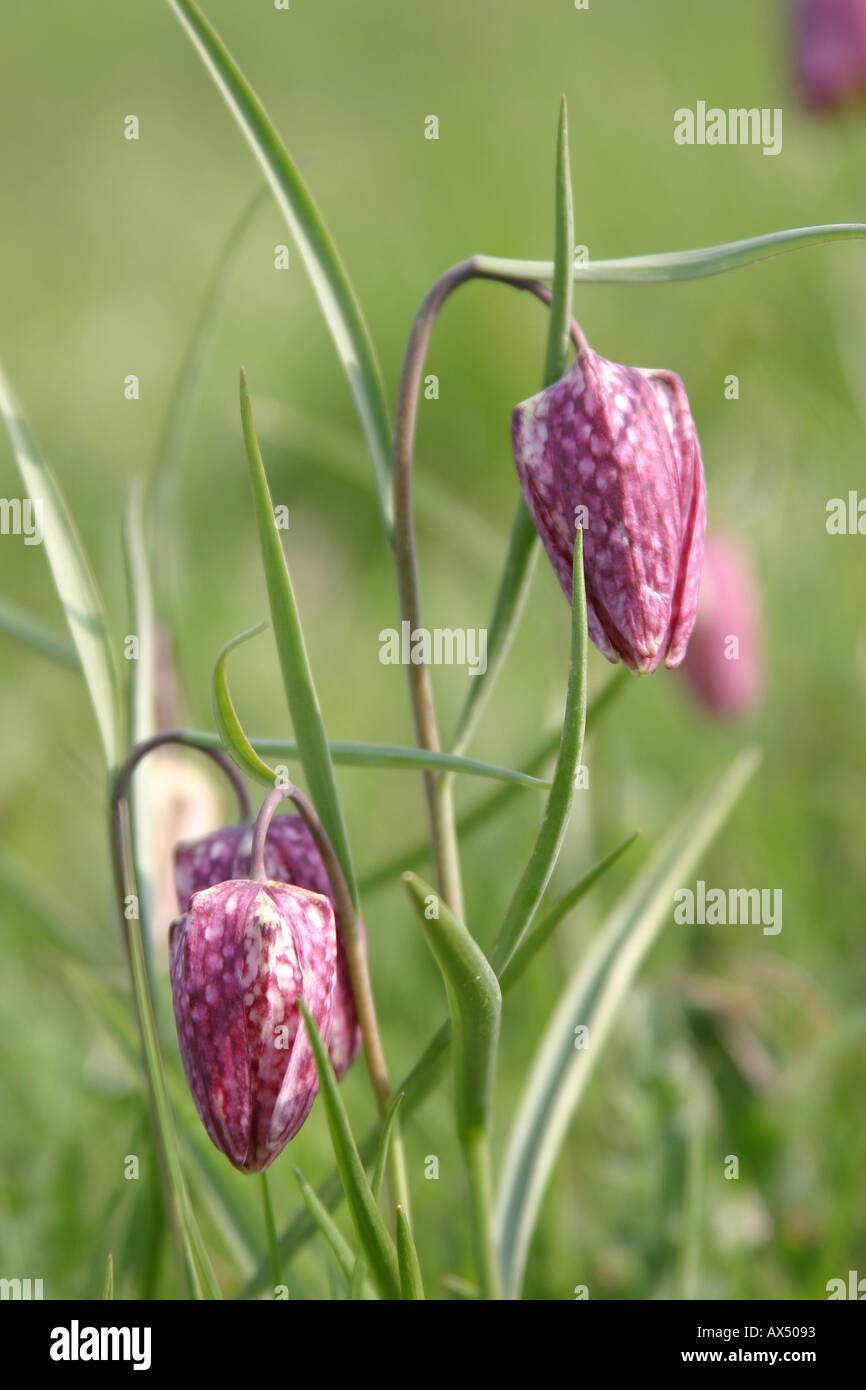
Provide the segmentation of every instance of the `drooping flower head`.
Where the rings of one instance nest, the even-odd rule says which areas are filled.
[[[170,970],[175,1018],[185,1073],[198,1113],[213,1143],[244,1173],[264,1170],[301,1127],[310,1110],[319,1085],[309,1038],[297,1004],[302,998],[324,1038],[328,1036],[333,1011],[337,947],[334,914],[329,898],[295,886],[247,879],[231,879],[194,893],[184,916],[173,923],[170,932]]]
[[[682,671],[696,696],[709,709],[720,716],[732,718],[745,716],[754,710],[761,698],[764,682],[760,603],[752,571],[742,548],[732,537],[712,533],[707,536],[697,616]]]
[[[246,877],[250,874],[253,831],[251,826],[231,825],[200,839],[175,847],[175,884],[181,910],[186,910],[193,895],[202,889],[229,879]],[[325,867],[312,835],[302,816],[295,814],[280,814],[271,819],[265,843],[264,866],[268,879],[287,884],[294,884],[326,896],[335,907],[334,897]],[[338,1080],[342,1077],[358,1053],[362,1037],[338,922],[337,965],[333,1013],[330,1032],[322,1031]]]
[[[673,372],[641,370],[606,361],[582,341],[577,360],[560,380],[515,408],[512,425],[514,456],[526,502],[564,592],[571,599],[575,526],[582,526],[589,634],[597,647],[611,662],[621,659],[632,669],[646,675],[663,662],[672,667],[682,662],[695,616],[705,528],[705,481],[698,439],[683,383]]]

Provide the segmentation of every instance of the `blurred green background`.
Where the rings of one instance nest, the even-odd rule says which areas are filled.
[[[584,1283],[593,1298],[822,1298],[827,1280],[866,1268],[863,1101],[866,855],[864,538],[826,535],[825,502],[864,484],[866,248],[856,242],[806,251],[705,282],[647,288],[577,287],[576,311],[593,346],[615,361],[671,367],[684,377],[702,440],[712,525],[738,530],[750,549],[763,591],[769,684],[761,715],[748,726],[717,726],[694,706],[676,672],[630,682],[587,749],[592,788],[580,798],[551,891],[561,891],[628,832],[643,835],[507,1000],[497,1103],[497,1153],[543,1026],[573,961],[680,806],[748,742],[763,749],[763,765],[697,874],[714,885],[782,888],[784,930],[669,926],[621,1017],[569,1135],[531,1252],[526,1296],[567,1300]],[[205,9],[260,94],[306,178],[357,287],[393,398],[411,316],[435,276],[472,252],[539,259],[551,255],[554,144],[559,93],[568,95],[578,240],[597,258],[705,245],[791,226],[865,218],[866,111],[820,122],[800,111],[791,74],[790,8],[786,3],[596,0],[582,13],[567,0],[366,4],[209,0]],[[0,230],[0,355],[65,491],[106,596],[121,669],[126,611],[120,521],[132,479],[152,468],[176,375],[222,244],[260,179],[248,150],[166,4],[46,0],[5,13],[0,48],[3,214]],[[140,1081],[101,1020],[84,977],[50,938],[58,922],[100,959],[106,981],[126,989],[106,851],[101,752],[81,681],[0,634],[0,1192],[0,1276],[43,1277],[46,1298],[97,1294],[112,1249],[121,1297],[173,1296],[170,1254],[154,1240],[156,1197]],[[274,498],[291,508],[290,561],[330,736],[411,743],[404,672],[378,663],[379,630],[397,623],[393,581],[351,399],[298,255],[277,272],[273,247],[289,239],[275,204],[264,202],[244,239],[209,354],[179,498],[179,600],[169,618],[185,688],[183,720],[210,729],[210,672],[219,647],[267,613],[236,406],[238,364],[248,369]],[[445,626],[485,626],[517,494],[508,434],[511,407],[538,388],[544,349],[544,310],[496,285],[466,287],[441,316],[429,357],[441,398],[421,404],[417,469],[446,493],[445,507],[418,502],[425,622]],[[524,622],[472,752],[520,767],[562,712],[569,611],[542,556]],[[440,979],[399,885],[365,901],[374,979],[392,1072],[404,1071],[445,1013]],[[445,1086],[407,1127],[420,1254],[426,1269],[471,1275],[462,1170]],[[424,833],[422,786],[414,773],[339,771],[358,868],[369,871]],[[468,922],[489,941],[535,834],[542,800],[526,790],[501,820],[464,845]],[[784,152],[674,145],[673,111],[697,103],[784,108]],[[233,693],[248,730],[290,733],[270,639],[262,636],[233,659]],[[5,536],[0,544],[0,594],[62,629],[43,550]],[[321,1107],[271,1172],[279,1226],[300,1208],[291,1160],[316,1182],[331,1164]],[[320,1240],[307,1247],[288,1276],[294,1297],[327,1295],[327,1260]],[[207,1213],[204,1228],[227,1294],[241,1287],[243,1263]],[[261,1244],[257,1191],[211,1151],[243,1218]],[[442,667],[435,674],[442,726],[449,731],[465,692],[466,674]],[[358,1132],[373,1116],[361,1063],[344,1084]],[[696,1263],[683,1244],[695,1162],[702,1177]],[[162,941],[156,945],[167,1054],[177,1070]],[[21,495],[6,437],[0,445],[0,495]],[[207,1158],[208,1145],[186,1096],[178,1125]],[[459,805],[471,805],[487,787],[460,781]],[[141,1155],[140,1181],[123,1180],[125,1155]],[[123,398],[126,374],[140,376],[140,400]],[[140,140],[122,138],[126,115],[140,117]],[[424,1180],[427,1154],[440,1157],[439,1182]],[[424,140],[426,115],[439,116],[440,140]],[[724,399],[725,376],[739,376],[740,400]],[[740,1157],[739,1181],[722,1176],[728,1154]],[[593,650],[592,688],[610,672]]]

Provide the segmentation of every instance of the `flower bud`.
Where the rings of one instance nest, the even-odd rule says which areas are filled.
[[[746,716],[757,706],[763,691],[763,670],[760,605],[751,569],[739,545],[729,537],[713,534],[707,536],[696,621],[682,670],[696,696],[710,710],[724,717]]]
[[[197,1110],[212,1141],[240,1171],[253,1172],[266,1168],[302,1126],[319,1085],[311,1045],[297,1003],[302,998],[324,1037],[330,1028],[336,975],[336,927],[329,899],[293,885],[241,879],[222,882],[194,894],[186,914],[172,924],[170,932],[171,983],[178,1038],[187,1079]]]
[[[589,636],[610,662],[621,658],[631,669],[647,675],[663,661],[672,668],[682,661],[695,616],[705,525],[705,480],[697,436],[683,382],[672,372],[636,369],[606,361],[583,343],[575,363],[560,380],[515,408],[512,426],[515,461],[526,502],[564,592],[571,599],[575,527],[582,526]]]
[[[236,825],[223,828],[200,840],[178,845],[175,850],[175,883],[181,910],[186,910],[192,896],[203,888],[234,878],[242,878],[250,874],[253,830],[251,826]],[[299,886],[324,895],[336,906],[326,870],[312,835],[302,816],[295,814],[280,814],[271,819],[265,844],[264,865],[268,879]],[[330,1034],[323,1033],[337,1078],[341,1079],[359,1052],[361,1035],[341,933],[338,929],[337,966],[334,1005]]]
[[[843,106],[853,99],[866,95],[866,0],[802,0],[797,14],[796,43],[800,86],[805,103],[812,108],[830,108]]]

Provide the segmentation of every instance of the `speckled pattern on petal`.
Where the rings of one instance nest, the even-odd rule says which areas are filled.
[[[198,841],[177,845],[175,852],[175,882],[181,911],[186,910],[194,893],[231,878],[242,878],[249,874],[253,832],[252,825],[234,825],[225,827]],[[325,867],[308,826],[300,814],[276,814],[269,827],[265,847],[265,870],[271,880],[297,885],[328,897],[333,904],[333,896]],[[338,931],[337,973],[331,1030],[326,1038],[329,1054],[337,1076],[340,1080],[359,1053],[361,1033],[341,935]]]
[[[325,1038],[331,1025],[336,974],[336,930],[331,902],[325,896],[282,883],[232,879],[196,893],[185,916],[173,923],[170,938],[172,996],[181,1054],[196,1108],[211,1139],[236,1167],[249,1173],[266,1168],[305,1121],[318,1089],[310,1044],[296,1003],[302,997]]]
[[[597,647],[611,662],[620,659],[639,673],[650,673],[664,660],[671,666],[681,661],[694,618],[705,518],[705,485],[699,447],[684,388],[674,373],[644,371],[612,363],[584,346],[575,363],[559,381],[515,408],[512,425],[514,456],[526,502],[566,597],[572,593],[572,561],[577,509],[585,506],[587,514],[583,540],[589,634]]]

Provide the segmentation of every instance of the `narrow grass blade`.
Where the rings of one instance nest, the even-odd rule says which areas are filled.
[[[54,632],[53,628],[11,602],[0,599],[0,630],[17,639],[57,664],[81,673],[81,665],[76,649]]]
[[[313,1220],[328,1244],[342,1273],[351,1285],[358,1259],[333,1219],[299,1169],[294,1166],[293,1171],[299,1186],[303,1200]]]
[[[417,1301],[425,1299],[421,1269],[417,1251],[408,1219],[402,1207],[398,1205],[396,1212],[397,1251],[400,1275],[402,1300]]]
[[[512,527],[506,559],[488,629],[487,666],[485,672],[473,679],[452,743],[453,752],[464,752],[502,668],[523,610],[538,552],[538,535],[522,496]],[[555,256],[546,353],[542,382],[544,388],[559,379],[566,370],[569,361],[574,272],[574,215],[568,144],[567,107],[564,95],[561,102],[557,139],[555,211]]]
[[[168,0],[250,146],[272,190],[298,248],[352,390],[373,464],[384,523],[389,537],[391,532],[391,503],[390,488],[391,432],[382,378],[372,341],[353,287],[307,187],[279,137],[262,104],[213,27],[192,0]]]
[[[133,747],[148,738],[156,731],[156,664],[153,601],[144,535],[143,490],[140,480],[136,480],[131,488],[124,520],[123,536],[131,628],[125,639],[125,645],[132,638],[137,645],[127,664],[129,673],[128,692],[128,726]],[[151,799],[151,767],[146,760],[136,769],[130,800],[130,811],[137,876],[140,890],[139,904],[145,946],[150,964],[154,868],[153,861],[153,817]]]
[[[340,1175],[352,1217],[371,1277],[382,1297],[391,1300],[400,1300],[400,1281],[395,1248],[374,1198],[354,1139],[332,1067],[317,1027],[304,1003],[300,1001],[300,1006],[308,1032],[315,1059],[322,1099],[325,1106],[331,1138]]]
[[[374,1197],[378,1198],[382,1188],[387,1161],[390,1142],[399,1107],[405,1095],[401,1090],[392,1097],[385,1112],[371,1183],[371,1189]]]
[[[669,253],[575,263],[576,282],[646,284],[695,279],[715,275],[813,245],[843,240],[866,238],[866,223],[834,223],[783,230],[713,246]],[[554,267],[553,262],[506,259],[481,255],[475,258],[478,269],[489,273],[548,280],[553,279]]]
[[[498,1242],[508,1298],[519,1298],[528,1247],[546,1187],[573,1114],[617,1014],[646,955],[672,911],[673,892],[680,886],[721,826],[759,761],[753,750],[741,754],[718,784],[697,797],[631,886],[562,995],[537,1050],[514,1119],[504,1158],[497,1212]],[[575,1048],[575,1028],[588,1028],[589,1046]]]
[[[454,1044],[456,1108],[458,1133],[462,1139],[473,1131],[486,1130],[490,1120],[496,1057],[501,1017],[501,992],[498,980],[485,955],[464,924],[458,920],[429,885],[412,873],[407,873],[404,881],[418,913],[427,942],[443,976],[447,992]]]
[[[209,1146],[205,1136],[197,1131],[182,1136],[186,1166],[197,1211],[206,1209],[230,1259],[243,1278],[249,1278],[263,1256],[262,1246],[249,1215],[237,1197],[237,1188],[231,1184],[230,1171],[220,1155]],[[174,1088],[170,1085],[169,1089],[175,1103]]]
[[[108,766],[113,769],[120,760],[122,746],[122,725],[119,691],[114,656],[106,622],[103,602],[75,525],[58,483],[42,458],[9,382],[0,369],[0,407],[25,492],[40,515],[44,547],[54,582],[84,674]]]
[[[499,975],[530,926],[548,884],[560,851],[573,803],[575,776],[581,761],[585,731],[587,698],[587,626],[583,558],[582,530],[577,530],[573,562],[572,628],[571,660],[560,749],[544,818],[526,868],[515,891],[491,953],[491,961]]]
[[[345,766],[370,767],[385,770],[415,770],[427,768],[464,774],[520,787],[548,789],[550,782],[529,772],[512,769],[457,755],[398,745],[339,740],[328,740],[332,763]],[[265,755],[284,762],[300,761],[300,752],[297,740],[253,736],[247,739],[244,735],[244,770],[273,786],[274,773],[259,755]],[[227,686],[224,666],[226,653],[234,646],[264,629],[260,627],[235,639],[220,653],[219,661],[223,664],[219,677],[220,703],[219,719],[236,739],[240,726],[236,712],[232,716],[226,703]],[[222,739],[203,731],[184,731],[205,747],[218,746]],[[241,746],[239,741],[237,751],[240,757]]]
[[[355,906],[360,905],[348,837],[338,794],[327,737],[314,685],[288,568],[282,547],[264,467],[255,434],[245,373],[241,371],[241,414],[274,632],[287,698],[304,770],[313,802],[339,860]]]
[[[363,1259],[359,1256],[356,1261],[350,1286],[350,1301],[361,1301],[364,1297],[364,1293],[366,1269]]]
[[[424,839],[410,845],[361,878],[360,889],[363,897],[395,882],[406,869],[416,869],[430,859],[429,841]],[[458,841],[462,844],[468,836],[493,820],[514,801],[517,791],[517,786],[511,785],[499,789],[462,813],[457,820]],[[586,737],[594,730],[598,721],[625,685],[630,673],[622,665],[598,695],[588,704],[586,720]],[[527,760],[526,773],[533,775],[538,774],[559,748],[561,740],[561,729],[549,735]],[[257,740],[257,746],[263,747],[262,742]]]
[[[561,100],[557,138],[555,213],[555,249],[551,304],[543,385],[547,386],[559,379],[565,371],[569,360],[575,253],[573,197],[570,170],[568,138],[567,103],[564,94]]]
[[[215,720],[218,732],[218,739],[240,769],[252,777],[272,787],[276,781],[276,772],[258,756],[244,732],[231,697],[226,668],[228,655],[234,648],[265,630],[264,623],[230,640],[219,653],[212,678],[212,700]],[[212,740],[202,731],[195,731],[195,737],[203,744],[216,746],[217,740]]]
[[[113,1254],[109,1253],[107,1263],[105,1279],[103,1289],[103,1301],[109,1301],[114,1300],[115,1294],[115,1284],[114,1263]]]
[[[231,229],[205,293],[199,315],[179,368],[160,436],[154,467],[150,476],[145,505],[148,534],[155,558],[154,572],[159,576],[163,593],[173,588],[178,553],[181,543],[177,524],[179,475],[189,446],[196,401],[219,313],[236,259],[247,233],[267,194],[267,189],[261,188],[243,210]]]
[[[488,627],[487,665],[485,671],[473,677],[452,741],[452,752],[461,754],[467,746],[503,666],[526,601],[538,551],[538,534],[521,496],[512,526],[505,561]]]
[[[559,923],[638,838],[639,832],[635,832],[604,857],[565,894],[559,899],[542,920],[524,939],[512,956],[502,973],[501,981],[504,988],[513,977],[519,977],[546,943]]]

